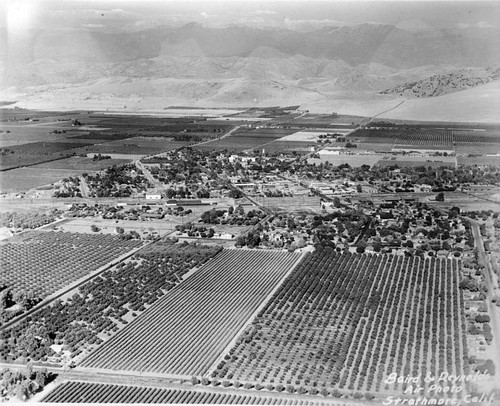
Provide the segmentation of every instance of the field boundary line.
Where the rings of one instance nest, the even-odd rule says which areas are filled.
[[[268,303],[277,290],[278,290],[286,279],[299,264],[301,263],[307,252],[302,252],[295,262],[290,268],[275,285],[273,289],[269,293],[261,302],[261,303],[253,313],[249,316],[247,320],[242,326],[236,333],[232,339],[202,376],[209,377],[211,373],[215,370],[218,364],[222,361],[224,356],[235,344],[237,340],[240,336],[251,323],[257,315]]]

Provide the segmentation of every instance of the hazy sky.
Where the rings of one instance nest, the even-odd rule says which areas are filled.
[[[239,1],[232,0],[220,1],[135,1],[111,0],[105,1],[41,0],[37,1],[23,0],[3,0],[0,5],[0,11],[4,16],[0,20],[0,24],[8,29],[8,35],[15,36],[32,29],[75,29],[117,31],[135,31],[165,25],[181,25],[191,22],[197,22],[212,26],[224,26],[235,24],[262,27],[277,27],[304,30],[310,30],[330,25],[347,25],[368,22],[400,25],[405,28],[416,30],[479,26],[478,27],[500,27],[500,2],[463,1],[425,2],[400,1],[396,2],[384,1]]]

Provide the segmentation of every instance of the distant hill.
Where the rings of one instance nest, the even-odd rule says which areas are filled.
[[[215,106],[284,105],[296,104],[320,110],[366,115],[376,115],[393,107],[404,98],[437,96],[486,83],[498,76],[498,71],[488,70],[483,66],[500,66],[500,30],[490,26],[469,28],[414,30],[388,24],[366,23],[343,26],[331,26],[304,32],[293,31],[285,28],[261,28],[237,25],[216,28],[193,23],[178,27],[162,26],[154,28],[123,32],[78,27],[66,29],[51,27],[33,34],[32,42],[1,59],[2,50],[8,49],[6,30],[0,27],[0,100],[19,100],[19,106],[68,108],[142,110],[149,108],[161,109],[169,105]]]
[[[410,82],[379,92],[381,94],[397,95],[412,98],[423,98],[440,96],[464,90],[491,82],[500,78],[500,68],[494,69],[490,67],[485,69],[462,69],[453,73],[435,75],[425,79],[414,82]]]

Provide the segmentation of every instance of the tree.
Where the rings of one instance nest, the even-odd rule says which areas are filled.
[[[246,245],[246,238],[243,236],[238,236],[236,239],[235,244],[236,246],[240,246],[242,247]]]
[[[96,226],[98,225],[92,224],[90,228],[91,228],[91,231],[96,232],[98,232],[100,230],[99,227]]]
[[[228,194],[228,197],[237,199],[243,197],[243,193],[238,189],[234,188],[233,189],[232,188]]]
[[[364,253],[367,246],[367,243],[363,240],[362,240],[357,244],[356,251],[356,252],[360,253]]]
[[[486,323],[490,321],[490,317],[487,315],[478,315],[475,317],[475,321],[479,323]]]
[[[26,364],[26,365],[24,373],[26,378],[26,379],[30,380],[33,374],[33,364],[31,360]]]
[[[438,201],[443,202],[445,200],[444,197],[444,196],[443,192],[439,192],[441,193],[438,193],[438,195],[436,195],[435,200]]]

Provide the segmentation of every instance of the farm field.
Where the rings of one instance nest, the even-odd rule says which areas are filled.
[[[316,143],[318,140],[320,135],[324,135],[330,133],[336,133],[345,134],[352,130],[341,128],[333,128],[329,129],[307,130],[298,131],[280,138],[280,141],[296,141],[311,142]]]
[[[51,132],[55,130],[66,130],[72,127],[66,123],[62,122],[52,126],[28,123],[8,124],[4,123],[0,124],[0,148],[15,147],[39,141],[48,142],[53,142],[64,141],[67,136],[66,134],[56,134]]]
[[[54,403],[155,403],[180,404],[227,404],[246,405],[250,404],[263,405],[296,405],[298,400],[281,397],[275,398],[265,393],[259,394],[250,393],[246,395],[225,393],[206,390],[188,390],[118,385],[71,381],[66,381],[56,387],[53,391],[43,398],[41,402]],[[319,401],[307,401],[301,400],[300,404],[306,406],[322,405],[326,403]]]
[[[0,156],[0,170],[4,171],[5,170],[36,164],[68,157],[74,154],[78,148],[89,144],[81,143],[55,142],[38,142],[36,143],[30,143],[8,148],[9,152]]]
[[[47,167],[32,166],[32,167],[13,169],[5,172],[1,172],[0,177],[0,190],[7,193],[24,191],[44,186],[58,181],[64,178],[78,176],[83,172],[91,172],[91,171],[79,169],[54,169]],[[49,162],[46,166],[50,166]]]
[[[355,125],[367,117],[344,115],[317,114],[309,113],[306,114],[295,118],[290,118],[286,117],[283,119],[277,118],[276,121],[281,121],[294,126],[298,126],[314,128],[315,127],[336,126],[340,126],[348,128],[354,128],[353,122]]]
[[[500,155],[496,156],[480,156],[476,157],[458,156],[457,159],[459,165],[485,165],[500,166]]]
[[[96,144],[79,149],[76,153],[99,153],[103,154],[114,153],[122,154],[143,155],[158,153],[188,145],[190,142],[179,142],[168,139],[164,139],[157,137],[138,137],[136,138],[129,138]]]
[[[401,148],[440,149],[452,150],[455,149],[457,153],[473,153],[473,151],[482,151],[480,153],[494,153],[494,151],[500,151],[500,138],[497,130],[472,131],[466,128],[462,129],[450,128],[436,128],[411,126],[409,127],[391,127],[379,128],[359,129],[348,136],[349,139],[361,144],[391,144],[396,147]]]
[[[500,143],[470,143],[456,142],[455,145],[455,150],[457,154],[469,155],[470,154],[485,155],[496,154],[500,154]]]
[[[0,267],[2,271],[0,278],[0,283],[16,290],[20,289],[33,290],[36,296],[42,299],[104,265],[123,254],[133,249],[141,246],[141,242],[134,240],[124,241],[116,237],[101,235],[87,235],[48,231],[30,231],[3,241],[0,245]]]
[[[95,115],[78,112],[65,113],[39,112],[24,110],[19,111],[3,109],[2,115],[3,122],[0,127],[0,146],[3,150],[0,159],[0,170],[15,170],[16,172],[2,173],[0,189],[5,192],[18,192],[45,185],[69,176],[75,176],[84,171],[98,170],[118,162],[106,160],[87,165],[84,161],[72,157],[73,154],[106,154],[118,159],[132,160],[142,156],[188,145],[190,141],[174,141],[175,136],[182,138],[193,136],[202,139],[209,137],[219,136],[233,126],[221,121],[206,122],[203,118],[195,119],[173,119],[143,116],[117,116]],[[35,165],[45,163],[42,171],[28,171],[22,167]],[[62,173],[54,170],[74,170],[78,172]],[[81,125],[72,125],[72,119],[78,120]]]
[[[317,211],[320,207],[320,197],[315,195],[311,196],[304,194],[300,196],[298,195],[291,197],[255,197],[254,200],[263,206],[277,211]]]
[[[44,169],[78,171],[79,174],[83,171],[89,172],[101,170],[114,165],[121,165],[129,162],[131,160],[121,159],[106,159],[93,161],[91,157],[72,156],[72,157],[67,158],[35,165],[31,168],[39,170]],[[74,172],[73,174],[69,174],[66,176],[75,176]]]
[[[297,131],[298,130],[279,128],[265,128],[243,129],[238,131],[228,137],[201,145],[195,146],[195,148],[203,150],[221,150],[226,149],[229,151],[234,151],[239,152],[251,149],[261,148],[264,146],[271,145],[274,141],[279,140],[283,137],[288,135]]]
[[[279,139],[260,146],[260,149],[263,149],[270,154],[278,154],[282,152],[291,153],[295,152],[299,154],[305,154],[311,152],[311,147],[318,144],[312,142],[296,141],[282,141]]]
[[[277,139],[292,134],[298,130],[293,129],[281,128],[270,128],[265,127],[261,128],[256,128],[248,130],[241,130],[231,136],[251,138],[255,138],[267,140]]]
[[[167,294],[163,299],[106,343],[88,356],[82,363],[82,367],[185,375],[199,375],[204,374],[280,280],[300,258],[300,254],[280,251],[267,251],[233,250],[229,249],[224,251],[196,272],[184,282]]]
[[[364,393],[402,393],[406,384],[387,384],[383,381],[392,373],[402,376],[438,375],[441,370],[457,376],[467,372],[468,364],[463,362],[467,353],[464,345],[463,304],[458,285],[460,264],[457,260],[383,255],[339,253],[329,248],[308,255],[290,275],[237,341],[214,371],[215,377],[269,385],[291,386],[303,393],[329,393],[335,396],[338,390],[357,391]],[[428,383],[418,382],[428,388]]]
[[[391,152],[395,142],[379,143],[357,142],[356,143],[358,152],[359,151],[367,151],[381,153],[386,153]]]
[[[58,230],[70,232],[92,234],[97,234],[91,230],[91,225],[94,224],[99,228],[99,233],[106,234],[116,234],[116,227],[121,227],[127,232],[134,230],[145,237],[154,231],[160,234],[163,234],[174,229],[176,225],[186,221],[187,218],[176,217],[147,221],[133,220],[116,220],[97,218],[78,218],[57,225]]]
[[[417,161],[413,160],[398,159],[396,160],[381,160],[375,165],[381,167],[393,166],[397,165],[400,168],[408,167],[411,168],[415,167],[438,168],[446,166],[449,167],[455,167],[455,163],[453,162],[434,161],[426,160]]]
[[[25,356],[35,361],[51,362],[57,365],[62,363],[61,353],[55,353],[52,348],[53,344],[60,345],[72,362],[76,364],[90,351],[109,338],[139,315],[180,282],[187,273],[200,266],[220,251],[221,247],[186,243],[177,244],[167,239],[144,247],[131,257],[106,270],[70,292],[62,298],[40,309],[35,316],[29,316],[18,324],[0,332],[0,357],[6,362],[20,362]],[[110,236],[98,236],[100,240],[110,239]],[[32,340],[33,334],[37,336],[39,340]],[[103,250],[94,248],[98,253]]]
[[[396,156],[386,156],[377,162],[375,166],[381,166],[383,167],[397,165],[400,167],[416,167],[420,166],[437,168],[443,166],[448,166],[455,167],[456,161],[456,157],[432,156],[403,156],[400,155]]]
[[[385,155],[371,154],[358,154],[354,155],[346,154],[321,154],[319,158],[311,158],[306,161],[311,164],[319,164],[323,162],[328,162],[336,166],[347,163],[352,167],[360,167],[363,165],[368,165],[373,166],[382,159]]]

